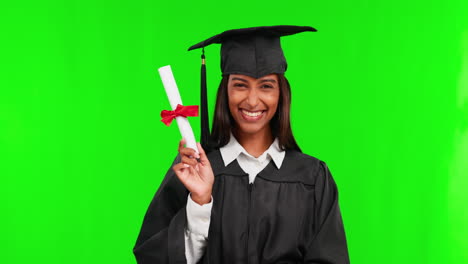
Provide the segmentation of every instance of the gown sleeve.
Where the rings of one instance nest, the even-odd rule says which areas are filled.
[[[307,245],[304,263],[315,264],[349,264],[349,259],[345,234],[341,215],[338,202],[338,193],[336,185],[326,164],[321,162],[319,171],[315,186],[316,191],[315,196],[316,206],[314,212],[314,224],[312,228],[312,234],[309,239]]]
[[[185,237],[184,233],[186,222],[186,206],[188,191],[178,178],[171,167],[181,161],[179,154],[167,172],[163,181],[150,204],[144,218],[140,232],[133,250],[135,256],[138,264],[144,264],[167,263],[173,264],[186,263],[185,252]]]

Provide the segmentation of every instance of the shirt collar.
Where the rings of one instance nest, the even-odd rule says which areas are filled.
[[[230,137],[228,144],[220,148],[220,152],[225,166],[229,165],[233,161],[242,153],[248,156],[251,156],[242,146],[233,135],[231,132]],[[275,138],[274,142],[270,146],[265,152],[272,158],[277,168],[280,169],[285,156],[285,151],[280,149],[279,144],[278,138]]]

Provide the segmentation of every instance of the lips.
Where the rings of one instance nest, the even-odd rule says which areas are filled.
[[[239,109],[239,111],[244,120],[249,121],[256,121],[260,119],[264,116],[265,110],[254,111],[250,111],[243,109]]]

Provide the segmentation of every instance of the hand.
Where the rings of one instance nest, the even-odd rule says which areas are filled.
[[[185,139],[182,139],[179,144],[179,153],[182,158],[182,162],[173,166],[173,170],[184,185],[191,193],[191,197],[193,201],[201,205],[211,202],[212,187],[214,182],[214,175],[209,161],[200,143],[197,143],[198,155],[194,149],[184,147],[185,143]],[[200,163],[195,159],[200,158]]]

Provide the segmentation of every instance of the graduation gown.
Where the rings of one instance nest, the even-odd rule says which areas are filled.
[[[219,150],[213,150],[208,156],[215,176],[215,180],[212,193],[213,203],[207,246],[203,257],[198,263],[226,264],[311,263],[344,264],[349,262],[345,234],[338,203],[338,191],[329,170],[325,163],[315,158],[293,150],[286,150],[285,158],[279,170],[272,160],[256,177],[254,183],[249,184],[248,176],[235,160],[225,167]],[[171,166],[146,212],[141,230],[134,248],[134,254],[139,264],[172,263],[186,263],[184,232],[186,224],[186,207],[188,191],[176,176]],[[177,157],[173,165],[180,162],[180,157]]]

